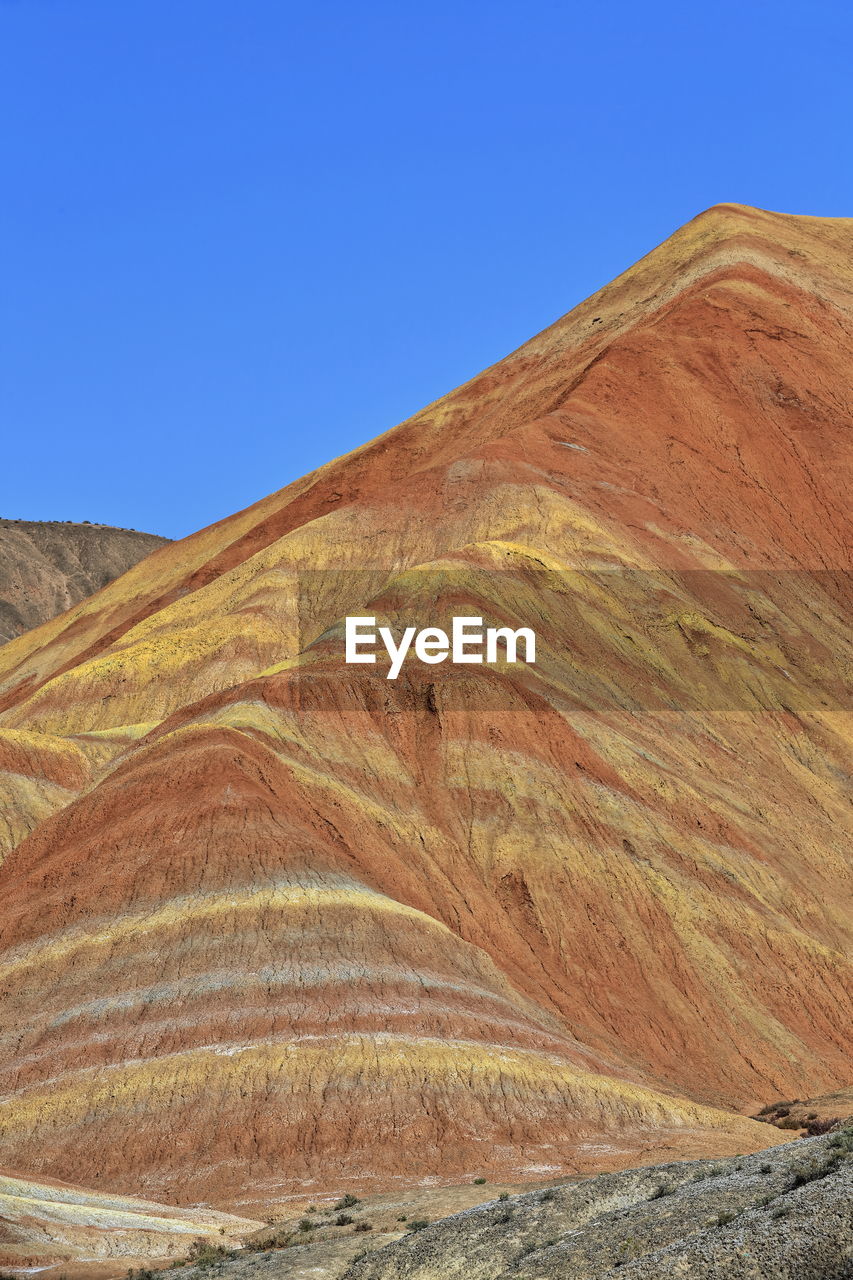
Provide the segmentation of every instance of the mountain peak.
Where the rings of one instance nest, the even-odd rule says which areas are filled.
[[[849,654],[851,269],[849,223],[723,205],[704,212],[600,292],[501,361],[382,436],[220,523],[158,551],[70,611],[0,648],[0,770],[7,821],[1,883],[0,1164],[75,1181],[246,1211],[307,1190],[469,1177],[471,1169],[518,1178],[702,1154],[756,1150],[779,1138],[741,1113],[770,1098],[825,1095],[846,1083],[850,985],[845,748],[834,713],[844,708]],[[450,614],[536,630],[536,662],[408,666],[399,676],[344,660],[345,618],[369,616],[393,634],[439,627]]]

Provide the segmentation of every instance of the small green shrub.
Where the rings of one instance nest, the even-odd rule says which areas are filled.
[[[505,1192],[501,1192],[498,1197],[498,1200],[502,1202],[509,1200],[509,1193]]]
[[[829,1139],[828,1146],[833,1149],[846,1153],[853,1152],[853,1128],[845,1127],[845,1128],[833,1134]]]
[[[833,1151],[832,1150],[823,1164],[814,1164],[806,1166],[801,1165],[794,1168],[790,1189],[794,1189],[825,1177],[834,1172],[837,1168],[842,1153]]]
[[[622,1267],[639,1256],[641,1252],[641,1248],[634,1237],[627,1237],[620,1242],[618,1246],[618,1253],[612,1264],[616,1267]]]
[[[355,1225],[354,1232],[368,1232],[372,1230],[372,1224],[365,1222],[360,1222]]]
[[[301,1232],[308,1232],[312,1230],[314,1226],[313,1221],[309,1218],[305,1217],[300,1220],[298,1225]]]
[[[716,1225],[721,1226],[726,1225],[734,1220],[738,1215],[736,1211],[730,1210],[723,1210],[718,1213],[716,1219]]]
[[[214,1245],[203,1239],[199,1238],[193,1242],[190,1247],[187,1260],[189,1264],[205,1270],[223,1261],[231,1259],[237,1256],[236,1252],[221,1245]],[[132,1280],[149,1280],[137,1272]]]
[[[348,1192],[336,1202],[333,1207],[336,1210],[341,1210],[353,1207],[361,1203],[359,1198]]]
[[[808,1132],[810,1136],[821,1136],[835,1129],[841,1122],[839,1117],[828,1117],[830,1118],[808,1120]]]
[[[486,1181],[485,1177],[479,1177],[474,1180],[474,1185],[485,1185]]]
[[[334,1220],[333,1225],[340,1227],[351,1225],[354,1220],[350,1215],[341,1212]]]
[[[409,1229],[412,1231],[421,1231],[429,1226],[429,1220],[423,1219],[417,1219],[409,1222]]]

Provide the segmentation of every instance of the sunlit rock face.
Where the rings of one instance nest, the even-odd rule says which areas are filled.
[[[382,437],[226,521],[158,551],[86,602],[0,650],[0,750],[6,860],[0,872],[0,1165],[123,1192],[248,1211],[293,1191],[496,1173],[530,1176],[757,1149],[785,1135],[740,1116],[773,1098],[822,1095],[849,1083],[850,945],[850,471],[853,224],[722,206],[700,216],[612,284],[508,358]],[[457,668],[408,664],[394,682],[384,668],[344,664],[343,618],[371,614],[397,627],[467,614],[536,628],[537,663]]]

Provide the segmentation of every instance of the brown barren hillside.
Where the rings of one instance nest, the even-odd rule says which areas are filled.
[[[0,519],[0,644],[54,617],[115,579],[167,540],[158,536],[101,525]]]
[[[0,650],[0,751],[6,860],[0,872],[0,1162],[41,1176],[245,1213],[294,1193],[486,1174],[520,1178],[757,1149],[786,1135],[739,1115],[775,1098],[825,1095],[850,1083],[850,434],[853,421],[853,224],[721,206],[698,217],[624,275],[511,356],[384,436],[227,520],[156,552],[95,596]],[[537,664],[468,669],[408,664],[395,682],[383,666],[345,665],[342,619],[371,614],[395,628],[469,614],[537,629]]]

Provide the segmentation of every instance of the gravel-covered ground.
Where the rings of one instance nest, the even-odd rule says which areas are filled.
[[[477,1208],[435,1224],[349,1267],[345,1280],[591,1280],[612,1276],[624,1280],[754,1280],[843,1280],[853,1274],[853,1131],[800,1141],[751,1156],[712,1162],[690,1162],[602,1175],[579,1184],[521,1196]]]
[[[294,1223],[260,1234],[254,1245],[234,1255],[212,1256],[157,1276],[162,1280],[356,1280],[626,1280],[853,1280],[853,1129],[843,1132],[799,1140],[753,1155],[710,1161],[693,1161],[618,1172],[518,1194],[501,1193],[499,1197],[427,1224],[410,1209],[403,1223],[392,1215],[390,1199],[383,1216],[376,1206],[359,1205],[345,1212],[349,1222],[335,1226],[336,1212],[324,1209],[305,1229]],[[370,1220],[371,1231],[355,1229]]]

